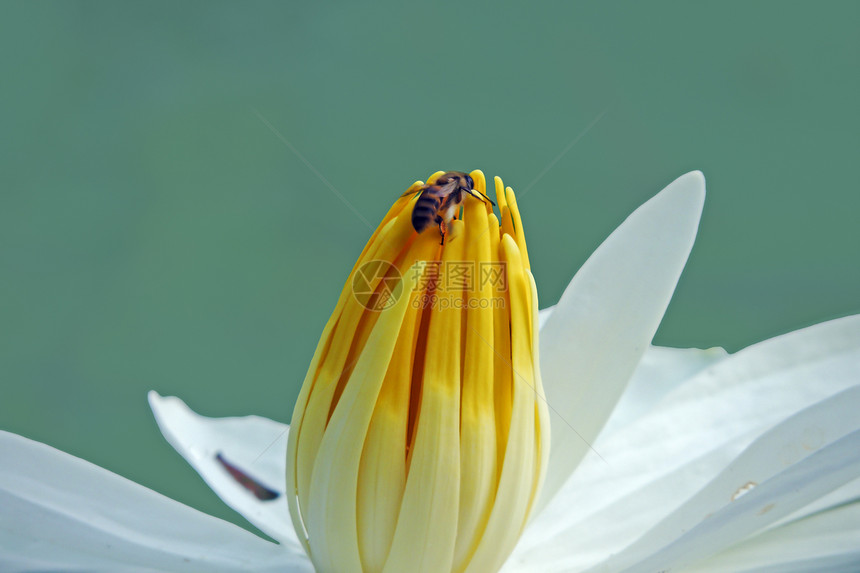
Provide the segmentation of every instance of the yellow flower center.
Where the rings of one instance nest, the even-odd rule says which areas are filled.
[[[445,226],[443,245],[438,224],[416,233],[411,218],[424,185],[418,181],[392,207],[361,253],[320,340],[293,413],[287,460],[287,490],[292,519],[316,568],[322,572],[497,571],[515,546],[539,492],[549,453],[549,421],[538,369],[537,296],[514,192],[497,177],[494,184],[502,223],[486,202],[465,193],[460,215]],[[487,192],[483,172],[471,172],[476,192]],[[438,172],[427,181],[432,184],[444,173]]]

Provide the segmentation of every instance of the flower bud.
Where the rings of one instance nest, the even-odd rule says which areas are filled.
[[[501,223],[486,198],[483,172],[470,173],[475,193],[465,193],[452,221],[432,224],[418,234],[412,217],[417,201],[449,174],[437,173],[424,185],[417,181],[390,209],[357,261],[321,337],[293,413],[287,457],[287,495],[294,524],[317,570],[324,572],[496,572],[512,550],[525,525],[541,487],[549,452],[549,420],[538,367],[537,293],[530,269],[522,224],[513,191],[494,179]]]

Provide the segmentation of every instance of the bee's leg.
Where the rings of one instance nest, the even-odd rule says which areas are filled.
[[[485,202],[489,202],[491,205],[496,206],[496,205],[488,196],[481,192],[474,189],[470,189],[469,192],[471,195]]]
[[[447,226],[443,218],[437,215],[436,220],[439,226],[440,233],[441,239],[440,245],[444,245],[445,234],[447,233]]]

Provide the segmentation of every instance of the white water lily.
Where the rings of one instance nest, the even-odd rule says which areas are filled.
[[[657,348],[650,345],[693,243],[704,198],[704,178],[698,172],[684,175],[631,215],[598,249],[575,276],[556,306],[540,313],[540,369],[551,418],[553,441],[543,487],[520,539],[501,571],[848,571],[860,569],[860,331],[860,316],[843,318],[771,339],[730,355],[719,349],[706,350]],[[215,419],[196,415],[180,399],[150,393],[150,403],[164,435],[226,503],[279,543],[271,543],[229,523],[204,514],[82,460],[11,433],[0,433],[0,571],[314,571],[304,549],[305,531],[297,534],[290,518],[284,481],[289,427],[257,416]]]

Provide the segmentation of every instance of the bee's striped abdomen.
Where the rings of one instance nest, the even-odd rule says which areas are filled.
[[[424,192],[419,197],[413,208],[412,215],[412,223],[415,230],[420,233],[430,225],[435,222],[440,203],[438,198],[429,192]]]

